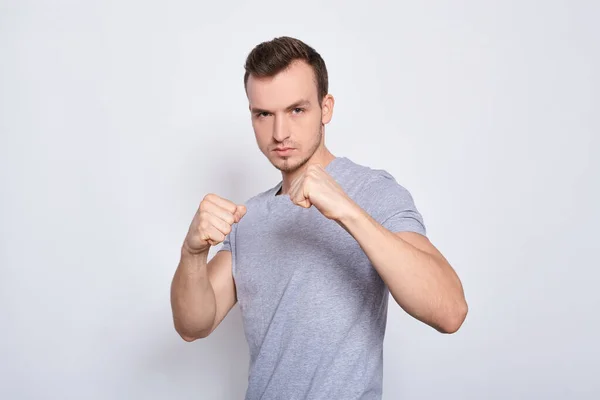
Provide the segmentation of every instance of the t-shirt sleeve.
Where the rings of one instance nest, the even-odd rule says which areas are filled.
[[[410,192],[396,181],[394,177],[385,171],[381,171],[378,175],[366,185],[364,196],[369,196],[365,201],[368,207],[367,212],[384,227],[394,233],[408,231],[426,235],[426,229],[423,217],[417,208]]]
[[[219,246],[217,251],[219,252],[222,251],[231,251],[230,235],[228,234],[225,239]]]

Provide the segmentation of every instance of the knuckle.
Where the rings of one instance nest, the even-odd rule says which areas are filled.
[[[235,212],[237,208],[236,204],[228,200],[227,199],[226,205],[227,203],[227,211],[231,212],[231,213]]]
[[[210,200],[207,200],[206,198],[200,203],[199,210],[202,211],[208,210],[207,209],[208,205],[209,207]]]
[[[202,232],[206,231],[210,228],[211,224],[207,218],[201,218],[198,224],[198,231]]]
[[[231,203],[232,204],[229,204],[225,210],[229,216],[230,215],[233,216],[236,211],[237,208],[235,204]]]
[[[232,225],[235,221],[235,217],[230,213],[226,213],[228,214],[224,214],[224,220],[228,225]]]
[[[208,202],[212,202],[219,197],[215,194],[213,193],[209,193],[205,195],[202,202],[204,203]]]
[[[208,212],[204,210],[200,210],[202,211],[199,211],[198,216],[199,223],[200,223],[206,220],[208,216]]]

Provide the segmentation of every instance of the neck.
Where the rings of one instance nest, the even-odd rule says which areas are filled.
[[[316,151],[313,155],[303,166],[296,170],[292,172],[282,172],[282,186],[278,194],[285,194],[289,193],[290,188],[293,181],[304,173],[308,166],[314,164],[318,164],[325,168],[332,160],[336,158],[327,148],[323,147],[323,148]]]

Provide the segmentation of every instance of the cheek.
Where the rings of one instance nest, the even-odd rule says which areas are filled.
[[[264,147],[268,146],[271,141],[272,135],[272,131],[269,126],[269,124],[263,121],[259,122],[254,121],[252,125],[253,125],[253,129],[255,134],[256,140],[260,148],[264,148]]]
[[[320,127],[321,121],[320,114],[316,115],[312,114],[310,115],[305,115],[301,118],[297,118],[294,122],[295,122],[295,130],[299,133],[301,133],[303,137],[308,138],[314,136],[316,131]]]

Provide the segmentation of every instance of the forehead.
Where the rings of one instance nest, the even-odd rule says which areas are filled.
[[[316,103],[317,99],[317,90],[315,77],[311,66],[303,61],[295,61],[286,69],[272,77],[256,77],[252,75],[248,78],[247,87],[247,95],[251,107],[267,109],[277,109],[287,107],[300,99],[306,99]]]

